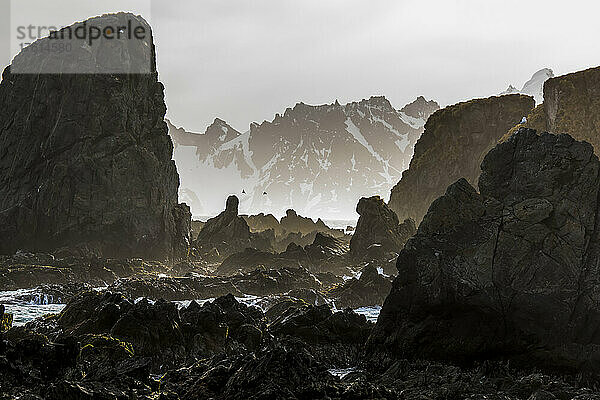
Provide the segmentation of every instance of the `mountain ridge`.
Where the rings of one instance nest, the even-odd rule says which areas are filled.
[[[338,101],[330,104],[312,105],[299,102],[274,116],[273,120],[250,124],[250,129],[242,134],[217,117],[204,134],[193,134],[168,123],[174,144],[174,158],[181,176],[182,191],[198,193],[210,186],[213,196],[202,196],[204,204],[190,204],[194,214],[211,214],[220,209],[224,198],[231,194],[240,196],[240,208],[247,213],[269,212],[282,216],[290,207],[305,215],[317,215],[327,218],[353,218],[356,204],[361,197],[388,193],[410,163],[414,145],[422,133],[427,117],[440,106],[434,101],[428,101],[421,96],[398,111],[383,95],[341,105]]]

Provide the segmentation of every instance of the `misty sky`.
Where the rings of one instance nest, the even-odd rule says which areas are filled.
[[[537,70],[548,66],[558,75],[600,65],[599,16],[600,4],[590,0],[553,1],[473,0],[408,1],[404,0],[155,0],[150,7],[149,0],[78,0],[62,1],[18,0],[18,10],[12,9],[13,26],[17,21],[63,25],[105,12],[124,10],[142,13],[153,25],[161,81],[165,84],[169,119],[189,130],[201,132],[216,116],[224,119],[238,130],[245,131],[251,121],[262,122],[300,101],[311,104],[327,103],[338,99],[342,103],[383,94],[398,108],[420,95],[445,105],[472,98],[487,96],[502,91],[511,83],[519,87]],[[8,56],[2,53],[2,67],[8,63]],[[3,42],[7,39],[6,29],[2,34]]]

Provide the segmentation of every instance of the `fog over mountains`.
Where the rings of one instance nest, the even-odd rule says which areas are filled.
[[[544,83],[549,79],[554,77],[553,70],[548,68],[544,68],[533,74],[533,75],[523,86],[520,90],[511,84],[506,90],[501,93],[501,95],[510,94],[523,94],[533,96],[537,104],[542,103],[544,99],[543,90]]]
[[[387,201],[392,187],[398,182],[409,165],[413,154],[414,145],[423,132],[425,123],[431,114],[440,108],[438,104],[420,97],[398,110],[384,97],[374,97],[342,105],[337,103],[316,106],[299,103],[261,124],[252,123],[248,131],[240,131],[218,118],[202,133],[190,132],[167,121],[174,144],[174,157],[181,180],[180,201],[187,203],[195,216],[217,215],[228,195],[235,194],[241,199],[240,212],[251,214],[264,212],[282,216],[287,209],[294,208],[299,214],[330,219],[356,219],[355,207],[360,197],[379,195]],[[520,93],[533,96],[538,104],[543,102],[543,86],[545,81],[555,75],[550,68],[544,68],[533,74],[519,90],[513,85],[499,95]]]
[[[409,165],[415,143],[423,131],[428,116],[440,107],[437,103],[421,97],[397,111],[384,96],[367,99],[342,105],[338,103],[315,106],[299,103],[271,121],[251,124],[250,129],[242,133],[218,118],[201,134],[188,132],[169,123],[170,133],[174,143],[174,156],[181,179],[180,200],[190,205],[194,215],[212,215],[222,211],[224,199],[230,194],[237,194],[241,200],[240,211],[246,213],[269,212],[281,217],[290,207],[304,215],[315,215],[331,219],[351,219],[356,217],[355,208],[360,197],[374,195],[387,195]]]

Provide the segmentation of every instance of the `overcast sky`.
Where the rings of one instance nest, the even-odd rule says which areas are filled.
[[[150,21],[154,29],[160,79],[165,85],[169,118],[177,125],[200,132],[218,116],[240,131],[246,131],[250,122],[268,120],[300,101],[311,104],[329,103],[337,99],[343,103],[377,95],[385,95],[398,109],[420,95],[446,105],[471,98],[488,96],[502,91],[510,84],[520,87],[537,70],[548,66],[558,75],[600,65],[599,15],[600,5],[594,0],[551,1],[481,0],[184,0],[153,1],[151,8],[149,0],[72,0],[68,1],[14,0],[11,20],[64,25],[104,12],[124,10],[140,13]],[[6,66],[9,57],[3,55],[0,62]]]

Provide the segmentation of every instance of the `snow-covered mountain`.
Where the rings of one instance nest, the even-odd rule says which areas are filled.
[[[175,147],[174,156],[181,180],[180,199],[191,206],[194,215],[212,215],[221,211],[226,197],[231,194],[237,194],[241,202],[240,211],[244,213],[267,212],[282,216],[291,207],[301,214],[333,219],[353,218],[357,202],[361,197],[388,194],[412,159],[414,144],[420,136],[427,118],[439,108],[438,104],[420,97],[400,110],[396,110],[385,97],[372,97],[367,100],[341,105],[337,102],[327,105],[313,106],[300,103],[274,118],[271,122],[253,123],[247,132],[241,133],[217,118],[204,134],[189,133],[168,123]]]
[[[542,103],[544,98],[543,95],[543,88],[545,81],[555,76],[552,70],[548,68],[544,68],[536,72],[523,86],[520,90],[515,87],[511,85],[503,92],[499,95],[512,94],[523,94],[533,96],[537,104]]]

